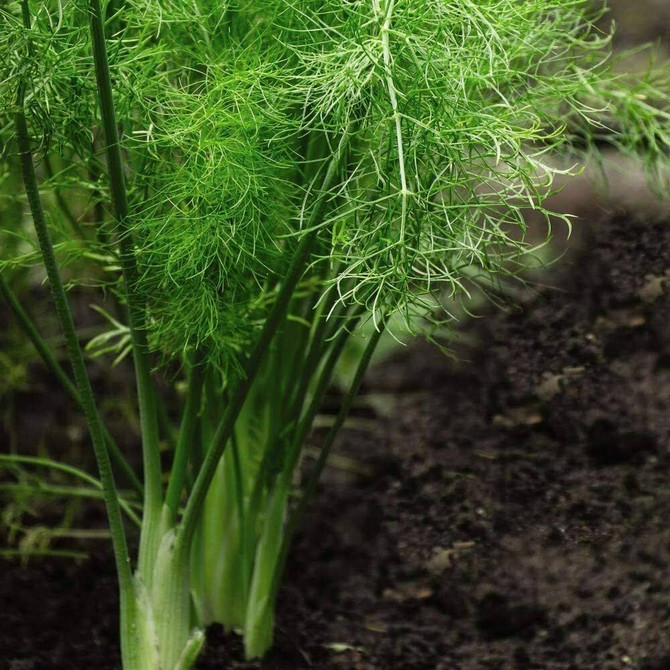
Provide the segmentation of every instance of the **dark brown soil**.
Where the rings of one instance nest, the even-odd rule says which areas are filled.
[[[592,226],[581,246],[544,281],[554,287],[527,293],[520,307],[488,315],[468,326],[458,365],[427,345],[412,346],[372,372],[365,391],[370,401],[339,441],[338,452],[357,461],[354,471],[329,468],[320,497],[295,544],[278,606],[275,648],[264,663],[243,663],[239,638],[212,628],[198,668],[355,670],[594,669],[670,670],[670,224],[636,224],[621,216]],[[115,583],[110,553],[98,550],[84,563],[51,559],[28,564],[3,563],[0,581],[0,661],[11,670],[118,667]]]

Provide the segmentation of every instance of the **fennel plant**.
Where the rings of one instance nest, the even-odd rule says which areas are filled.
[[[670,147],[668,72],[652,69],[632,82],[616,73],[608,42],[586,0],[107,0],[25,0],[2,3],[1,134],[5,177],[20,171],[36,236],[23,235],[23,249],[0,261],[2,292],[39,353],[86,416],[108,515],[119,583],[122,658],[125,670],[192,668],[204,640],[203,628],[213,621],[243,632],[247,657],[261,657],[271,645],[274,604],[293,535],[383,332],[413,331],[419,317],[435,328],[450,321],[452,301],[517,275],[533,257],[524,216],[531,209],[547,220],[569,219],[544,207],[559,170],[554,156],[577,160],[605,143],[641,156],[658,182]],[[133,353],[142,441],[142,474],[135,473],[100,420],[62,277],[63,266],[98,263],[98,281],[117,298],[125,316],[103,340],[104,350]],[[9,287],[13,271],[40,262],[44,264],[75,381],[64,371]],[[339,413],[322,442],[319,459],[303,486],[295,491],[303,446],[346,347],[353,337],[365,337]],[[163,473],[159,454],[161,403],[154,385],[155,371],[169,364],[179,366],[188,388],[168,471]],[[121,477],[142,499],[139,517],[115,483]],[[139,551],[130,557],[126,523],[140,526]],[[48,461],[8,455],[4,460],[44,466]]]

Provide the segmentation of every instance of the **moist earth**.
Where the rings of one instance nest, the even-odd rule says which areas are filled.
[[[670,670],[670,224],[617,215],[583,227],[582,239],[542,279],[542,284],[517,295],[516,304],[486,311],[457,330],[452,359],[427,343],[401,349],[371,371],[350,425],[342,432],[317,498],[293,547],[277,609],[275,646],[264,662],[244,662],[240,638],[213,626],[197,668],[354,670],[597,669]],[[0,662],[13,670],[120,667],[117,646],[117,599],[111,552],[98,544],[87,544],[88,560],[33,559],[26,565],[5,561],[0,576]],[[100,513],[92,509],[87,521],[102,526]],[[31,403],[44,402],[32,392]]]

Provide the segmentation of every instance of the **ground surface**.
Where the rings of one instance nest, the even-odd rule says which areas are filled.
[[[520,305],[472,322],[460,338],[458,365],[425,344],[402,351],[371,373],[364,391],[369,401],[357,411],[358,422],[342,434],[337,451],[357,461],[354,471],[329,468],[319,499],[296,542],[278,608],[275,649],[263,664],[243,662],[238,638],[212,629],[198,669],[222,668],[398,670],[551,669],[670,670],[670,225],[618,216],[586,226],[580,245],[545,279],[550,288],[525,294]],[[54,560],[2,564],[0,582],[0,665],[15,670],[66,668],[116,669],[116,592],[110,555],[97,549],[88,561]]]

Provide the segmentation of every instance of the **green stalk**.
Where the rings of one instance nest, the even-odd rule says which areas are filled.
[[[276,331],[285,315],[293,293],[301,275],[308,257],[314,237],[314,232],[303,237],[294,257],[289,273],[276,302],[265,324],[261,335],[248,360],[245,370],[245,376],[235,391],[223,417],[218,425],[186,506],[183,519],[183,530],[182,541],[186,543],[190,542],[200,510],[217,466],[226,446],[232,435],[235,423],[254,381]]]
[[[271,494],[261,537],[257,547],[244,631],[245,654],[248,659],[262,657],[271,644],[274,618],[274,583],[281,571],[285,512],[294,470],[304,442],[322,402],[334,369],[348,339],[365,309],[359,306],[349,318],[347,326],[339,333],[321,370],[309,407],[301,415],[309,383],[320,362],[324,348],[322,342],[313,337],[310,353],[303,367],[300,386],[294,396],[291,414],[297,424],[282,466],[282,470]],[[258,513],[266,472],[273,459],[273,451],[279,448],[280,441],[276,440],[273,446],[264,455],[249,503],[248,516],[253,519]],[[322,331],[317,325],[315,335]]]
[[[247,660],[262,657],[271,645],[274,625],[274,599],[272,595],[273,579],[281,547],[285,512],[290,487],[288,479],[281,476],[270,496],[262,533],[256,551],[253,574],[244,625],[244,638],[245,656]]]
[[[245,366],[245,376],[235,391],[218,426],[195,482],[184,512],[180,541],[189,544],[196,527],[198,517],[208,489],[224,450],[232,435],[235,423],[266,355],[271,342],[285,316],[295,289],[303,273],[318,231],[317,225],[325,212],[328,192],[339,169],[344,151],[345,138],[338,149],[330,164],[323,183],[321,193],[308,222],[309,232],[303,236],[295,252],[285,280],[273,308],[266,321],[260,336]]]
[[[103,17],[99,0],[89,0],[90,22],[96,78],[104,133],[112,198],[119,234],[120,255],[129,312],[129,324],[134,356],[142,438],[145,488],[143,521],[140,544],[138,569],[150,591],[154,562],[160,542],[159,534],[162,503],[162,487],[156,400],[151,378],[147,346],[144,309],[134,295],[138,274],[128,222],[128,205],[107,54]]]
[[[297,425],[292,442],[289,458],[290,468],[294,467],[303,444],[318,412],[322,405],[324,396],[332,377],[336,365],[352,332],[361,319],[365,308],[361,307],[351,317],[347,326],[342,329],[334,344],[319,376],[316,388],[309,406]],[[319,351],[318,342],[314,342],[314,351]]]
[[[77,219],[71,210],[62,195],[60,188],[54,185],[54,195],[58,206],[75,233],[79,238],[85,240],[86,236]],[[53,179],[55,175],[49,155],[47,153],[44,157],[44,164],[46,173],[49,178]]]
[[[37,330],[29,316],[23,309],[1,272],[0,274],[0,292],[6,300],[19,323],[47,367],[59,381],[68,394],[83,412],[83,403],[78,391],[56,359]],[[137,476],[126,460],[112,436],[103,424],[105,439],[112,458],[138,494],[142,497],[143,493],[143,487]]]
[[[81,487],[71,486],[62,486],[47,484],[41,484],[33,485],[17,482],[19,483],[0,483],[0,491],[9,491],[13,493],[17,492],[24,494],[28,492],[35,494],[42,494],[48,496],[72,498],[86,498],[99,500],[103,497],[100,490],[94,490]],[[120,506],[130,520],[134,524],[139,528],[142,524],[138,517],[123,499],[119,498],[119,502]]]
[[[34,168],[24,108],[25,88],[22,83],[19,88],[15,121],[17,141],[26,193],[57,314],[65,339],[66,345],[90,434],[101,480],[108,518],[119,583],[122,613],[126,611],[133,588],[129,554],[127,547],[120,507],[109,456],[105,444],[104,432],[98,415],[82,351],[79,344],[40,198],[38,184]],[[30,14],[27,0],[22,0],[23,19],[26,30],[30,30]]]
[[[196,362],[190,373],[186,402],[182,419],[166,494],[166,504],[170,511],[172,524],[176,520],[178,506],[185,480],[189,453],[193,443],[196,430],[198,414],[200,410],[205,369],[203,365]]]
[[[289,517],[283,539],[278,565],[273,584],[273,597],[275,595],[287,556],[291,541],[309,503],[316,491],[317,485],[322,473],[332,446],[349,413],[354,400],[358,392],[375,350],[385,329],[386,323],[384,319],[374,331],[357,367],[353,380],[338,414],[325,439],[322,448],[307,485],[300,500]]]
[[[54,470],[58,470],[77,478],[93,486],[100,491],[104,490],[101,482],[82,470],[78,468],[49,459],[37,457],[23,456],[12,454],[0,454],[0,463],[17,464],[24,464],[45,467]],[[139,520],[127,502],[119,495],[119,504],[129,517],[138,527],[141,525]]]
[[[343,329],[334,344],[321,372],[309,406],[301,417],[302,405],[312,376],[319,364],[323,352],[322,347],[323,343],[314,337],[308,356],[301,372],[299,387],[295,395],[291,414],[294,418],[296,425],[288,451],[288,459],[283,469],[292,472],[303,444],[319,410],[336,364],[353,329],[358,322],[363,311],[362,307],[349,321],[349,330]],[[252,519],[257,514],[268,469],[273,461],[275,450],[279,448],[279,439],[264,453],[249,501],[249,515]],[[318,331],[322,330],[317,326]]]
[[[235,489],[235,497],[237,512],[237,520],[239,528],[239,552],[240,556],[237,564],[240,568],[241,573],[238,577],[241,583],[241,597],[244,602],[244,609],[246,609],[246,603],[248,599],[248,586],[250,574],[250,562],[247,550],[247,535],[250,531],[246,524],[245,499],[245,490],[241,464],[240,448],[234,431],[231,440],[231,449],[234,473]]]
[[[319,457],[300,501],[290,515],[283,531],[280,531],[293,468],[285,467],[272,495],[271,503],[262,538],[257,550],[256,564],[249,602],[244,641],[246,658],[262,657],[271,644],[274,606],[281,576],[285,566],[292,539],[308,504],[313,496],[334,441],[350,410],[384,329],[385,321],[373,334],[359,362],[354,378],[335,421],[324,441]],[[337,346],[331,352],[327,366],[329,373],[325,369],[320,379],[319,389],[304,419],[313,418],[317,399],[320,405],[319,397],[342,350]],[[304,420],[292,446],[291,465],[295,464],[300,445],[306,436],[305,427],[311,425]],[[338,338],[338,345],[347,339],[344,331]]]

